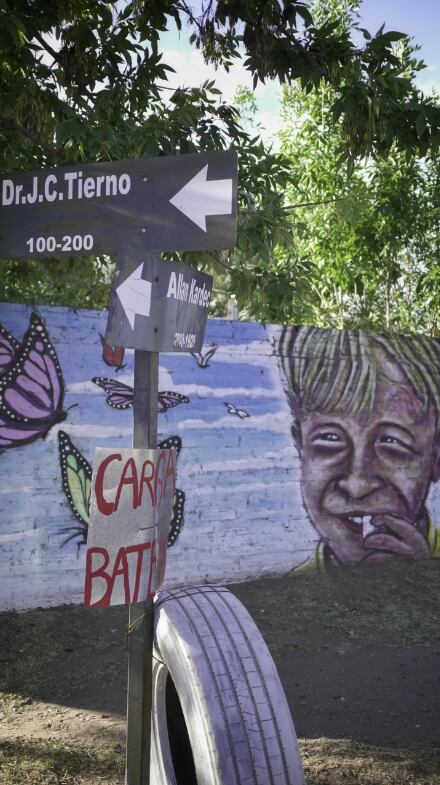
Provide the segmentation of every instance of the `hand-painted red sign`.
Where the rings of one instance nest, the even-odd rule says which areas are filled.
[[[95,455],[93,474],[91,514],[86,562],[84,602],[85,607],[105,607],[109,605],[139,602],[152,598],[164,580],[168,534],[172,513],[176,468],[176,454],[174,450],[120,449],[97,449]]]

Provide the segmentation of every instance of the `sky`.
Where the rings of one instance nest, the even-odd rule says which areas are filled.
[[[421,47],[419,57],[425,61],[427,67],[421,74],[418,81],[422,90],[429,91],[434,87],[440,88],[440,50],[438,44],[438,33],[440,25],[440,4],[438,0],[365,0],[361,6],[361,12],[362,24],[373,33],[377,31],[384,21],[387,30],[396,30],[410,34]]]
[[[438,45],[438,32],[440,28],[440,0],[362,0],[359,24],[367,29],[374,35],[384,22],[386,30],[397,30],[411,35],[421,47],[418,57],[425,61],[427,66],[418,77],[418,84],[423,91],[429,92],[434,88],[440,89],[440,49]],[[212,66],[205,65],[201,56],[189,43],[185,31],[180,36],[177,30],[171,28],[161,38],[165,62],[175,68],[177,74],[171,75],[167,83],[171,86],[197,86],[207,79],[214,80],[226,100],[232,100],[236,89],[240,85],[252,86],[251,77],[242,64],[235,64],[228,74],[222,69],[215,71]],[[280,127],[279,106],[279,85],[275,82],[269,82],[263,86],[260,82],[255,91],[258,108],[257,121],[260,125],[263,138],[267,141],[273,141]],[[200,5],[200,0],[190,3],[194,9]]]

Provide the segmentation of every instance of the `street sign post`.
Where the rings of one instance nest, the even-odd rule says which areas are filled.
[[[213,280],[211,276],[179,263],[162,261],[148,254],[138,254],[118,256],[118,270],[113,286],[105,340],[111,345],[153,351],[178,352],[201,351],[210,301]]]
[[[221,249],[235,245],[237,198],[237,155],[233,152],[221,152],[87,164],[32,172],[17,172],[0,176],[0,258],[39,258],[116,253],[120,260],[114,284],[106,336],[111,345],[134,348],[133,449],[131,456],[134,466],[146,449],[156,451],[159,351],[201,351],[212,286],[212,278],[182,264],[160,262],[151,252]],[[151,718],[152,705],[151,684],[153,637],[153,608],[151,595],[164,573],[163,532],[170,517],[168,496],[153,539],[143,531],[137,520],[126,545],[113,537],[105,546],[96,532],[90,535],[85,597],[87,608],[123,601],[129,604],[126,785],[149,785]],[[159,541],[159,572],[150,582],[152,558],[145,592],[140,589],[144,551],[153,551]],[[137,556],[136,564],[129,566],[128,557]],[[100,466],[98,462],[94,476],[95,485]],[[104,560],[97,564],[94,558],[100,556]]]
[[[237,158],[233,151],[95,163],[29,172],[16,172],[0,176],[0,258],[25,258],[71,256],[81,254],[118,253],[123,241],[124,248],[158,251],[199,250],[228,248],[234,245],[236,225]]]

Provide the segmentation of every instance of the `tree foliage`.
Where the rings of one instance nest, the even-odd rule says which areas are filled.
[[[278,245],[269,264],[257,267],[253,291],[242,275],[236,283],[243,316],[266,321],[279,321],[341,327],[356,327],[428,332],[435,335],[440,333],[440,276],[438,270],[440,235],[440,156],[433,151],[426,157],[409,157],[395,146],[387,158],[356,163],[352,171],[340,165],[339,153],[343,129],[333,118],[334,89],[325,83],[310,95],[296,86],[285,87],[282,101],[284,125],[281,135],[281,152],[288,161],[289,177],[282,208],[288,220],[291,233],[290,242]],[[400,53],[403,60],[412,60],[412,49],[406,42]]]
[[[249,292],[253,282],[263,277],[268,314],[276,321],[289,309],[275,305],[285,302],[287,293],[300,297],[309,277],[312,263],[308,256],[295,255],[288,250],[295,238],[283,200],[291,175],[291,160],[267,150],[255,133],[242,129],[238,109],[223,100],[212,80],[192,89],[170,89],[167,80],[171,70],[160,53],[160,34],[173,22],[213,66],[228,67],[241,56],[254,81],[277,78],[287,86],[297,83],[300,94],[313,99],[322,92],[331,97],[328,118],[339,127],[335,153],[340,161],[347,160],[350,168],[359,157],[383,155],[393,149],[409,156],[437,150],[440,138],[440,110],[433,101],[420,95],[414,85],[415,60],[402,59],[394,44],[404,39],[401,33],[381,30],[375,35],[362,31],[363,45],[355,43],[351,5],[340,1],[332,15],[322,12],[318,2],[306,0],[203,0],[195,13],[185,0],[151,0],[111,3],[100,0],[38,0],[0,0],[0,168],[3,172],[94,161],[236,148],[240,157],[239,209],[240,215],[238,243],[234,253],[187,254],[183,257],[192,264],[230,273],[231,284],[241,293]],[[3,299],[22,299],[102,307],[107,301],[109,276],[106,258],[41,262],[2,262]],[[88,289],[77,286],[86,279]]]
[[[254,83],[275,77],[288,84],[298,80],[302,89],[309,92],[323,83],[331,85],[335,92],[333,107],[334,119],[342,118],[342,151],[345,158],[389,150],[393,144],[404,150],[423,154],[434,145],[438,150],[440,110],[430,99],[422,98],[414,87],[413,74],[392,49],[394,43],[405,38],[405,33],[381,29],[374,35],[360,27],[364,40],[363,46],[357,46],[352,35],[354,23],[349,11],[359,3],[340,2],[332,8],[309,0],[285,0],[282,4],[275,0],[206,0],[198,17],[189,12],[189,20],[196,28],[191,37],[209,62],[227,64],[240,54],[240,44],[245,49],[245,65],[253,75]],[[190,11],[185,1],[176,5],[185,12]]]
[[[334,116],[342,118],[344,155],[361,155],[390,148],[393,143],[402,149],[423,152],[440,142],[440,109],[428,99],[419,96],[410,73],[392,48],[405,34],[381,29],[375,36],[363,29],[364,45],[354,44],[352,24],[339,24],[345,5],[333,19],[321,14],[313,1],[297,0],[204,0],[197,15],[185,0],[149,0],[114,4],[99,0],[54,1],[2,0],[0,33],[1,65],[0,77],[3,160],[16,168],[32,159],[35,165],[125,155],[129,149],[132,154],[145,155],[181,152],[192,146],[198,134],[216,145],[223,143],[217,119],[225,124],[226,138],[230,130],[230,106],[213,107],[210,90],[174,92],[170,102],[164,102],[160,81],[166,80],[170,68],[163,62],[159,48],[159,36],[173,18],[179,29],[188,30],[191,42],[201,50],[207,62],[228,67],[244,53],[244,63],[255,81],[277,78],[283,83],[298,81],[306,93],[326,82],[335,89]],[[190,126],[194,133],[189,137],[182,131]],[[17,146],[17,132],[22,138]]]

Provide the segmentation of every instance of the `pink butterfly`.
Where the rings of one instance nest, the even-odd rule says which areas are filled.
[[[106,402],[110,407],[118,409],[126,409],[133,405],[133,401],[134,391],[132,387],[117,380],[106,377],[93,377],[92,381],[106,392],[107,396]],[[172,408],[182,403],[189,403],[189,399],[185,396],[176,392],[170,391],[163,391],[158,393],[158,412],[163,413]]]
[[[38,314],[32,313],[29,326],[24,336],[21,346],[17,349],[15,340],[3,327],[1,334],[1,355],[3,359],[3,371],[0,377],[0,449],[18,447],[32,442],[39,438],[44,438],[53,425],[62,421],[67,417],[63,410],[64,386],[62,374],[56,353],[51,343],[46,329]],[[6,363],[9,354],[11,359]]]

